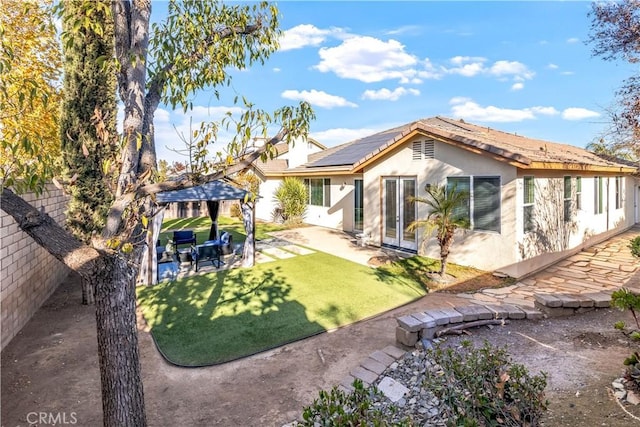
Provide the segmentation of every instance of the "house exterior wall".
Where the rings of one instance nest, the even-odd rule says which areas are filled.
[[[255,211],[256,219],[267,221],[273,221],[273,213],[276,207],[276,203],[274,200],[274,195],[277,188],[279,187],[283,180],[280,178],[265,178],[259,175],[262,181],[259,188],[259,197],[255,205]]]
[[[381,246],[383,229],[382,201],[384,177],[415,177],[418,197],[426,197],[425,184],[446,184],[448,177],[500,177],[500,231],[460,230],[456,233],[448,261],[492,271],[498,270],[517,278],[524,276],[624,230],[640,220],[640,180],[629,176],[573,170],[522,170],[505,162],[442,142],[435,141],[433,158],[414,160],[413,143],[426,138],[417,136],[365,167],[362,176],[351,175],[317,176],[331,180],[331,207],[309,206],[304,222],[349,232],[363,231],[369,244]],[[524,176],[534,177],[536,200],[534,206],[534,216],[537,221],[536,230],[524,231]],[[281,180],[268,179],[261,188],[263,198],[258,205],[256,217],[270,221],[273,208],[272,195]],[[364,230],[354,230],[354,183],[356,179],[363,179],[364,207]],[[434,238],[423,239],[420,230],[417,236],[418,253],[435,258],[439,258],[439,246]],[[571,215],[568,222],[564,220],[564,176],[570,177],[571,191]],[[595,176],[602,177],[602,213],[594,212],[596,188]],[[620,207],[616,209],[616,176],[621,176],[622,189]],[[417,218],[425,218],[428,212],[425,204],[417,203]],[[581,206],[577,206],[577,177],[581,178]]]
[[[330,190],[331,206],[327,207],[323,206],[319,206],[307,205],[307,211],[303,221],[308,224],[343,230],[349,232],[354,231],[354,181],[359,177],[356,175],[347,176],[335,175],[317,176],[316,178],[330,179]],[[274,195],[277,189],[284,180],[280,178],[268,178],[260,184],[260,198],[256,204],[256,218],[265,221],[273,221],[273,213],[277,204],[274,200]],[[302,176],[297,178],[304,179]]]
[[[382,178],[393,176],[411,176],[416,177],[418,197],[426,197],[425,184],[446,184],[447,177],[492,176],[500,177],[501,193],[501,221],[502,225],[500,233],[493,232],[468,230],[458,232],[451,250],[450,261],[463,265],[471,265],[485,269],[492,269],[515,262],[515,197],[516,167],[443,143],[436,142],[434,148],[434,159],[413,160],[412,142],[421,139],[417,138],[404,144],[382,160],[368,167],[364,173],[365,201],[365,234],[370,235],[370,242],[380,245],[382,241]],[[424,243],[419,230],[418,235],[418,249],[421,254],[439,258],[439,247],[435,238],[430,238]],[[424,203],[417,203],[417,218],[425,218],[428,212]]]
[[[328,207],[308,205],[307,212],[305,219],[305,223],[351,232],[357,231],[354,228],[354,181],[359,178],[358,176],[327,175],[318,178],[330,178],[330,190],[331,206]]]
[[[317,152],[322,151],[320,147],[312,142],[299,139],[289,145],[288,152],[279,157],[279,158],[288,160],[288,164],[289,168],[293,168],[308,162],[308,156]]]
[[[637,208],[636,194],[638,182],[634,177],[627,176],[568,171],[519,171],[517,190],[517,259],[514,264],[502,266],[499,270],[513,277],[520,277],[541,269],[548,265],[629,228],[636,222]],[[525,231],[523,218],[524,176],[533,176],[535,184],[534,229],[530,231]],[[564,217],[564,176],[571,178],[571,215],[567,222]],[[602,177],[603,196],[601,213],[596,212],[596,176]],[[616,176],[621,177],[622,188],[620,208],[616,208]],[[577,176],[582,180],[582,189],[579,205],[577,201]]]

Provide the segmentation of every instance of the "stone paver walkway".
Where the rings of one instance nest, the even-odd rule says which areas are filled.
[[[484,290],[474,293],[458,294],[459,297],[466,298],[475,303],[506,303],[531,307],[535,306],[535,294],[572,294],[611,293],[625,284],[639,268],[638,260],[632,256],[628,246],[631,239],[640,234],[640,227],[636,226],[601,243],[588,248],[508,287]]]

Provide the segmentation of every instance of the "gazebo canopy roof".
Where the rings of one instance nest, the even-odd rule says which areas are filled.
[[[207,183],[193,187],[177,190],[163,192],[156,194],[156,199],[158,203],[184,202],[216,200],[241,200],[245,198],[249,192],[220,181],[212,181]]]

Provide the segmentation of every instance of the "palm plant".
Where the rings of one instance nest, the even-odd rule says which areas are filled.
[[[274,199],[277,205],[276,211],[276,215],[280,217],[286,224],[293,225],[301,223],[306,212],[309,195],[304,182],[299,179],[290,177],[286,177],[276,190],[274,195]]]
[[[416,202],[426,204],[429,210],[428,214],[426,218],[413,221],[409,226],[409,230],[414,230],[418,228],[424,228],[423,239],[423,246],[434,233],[440,247],[440,253],[441,265],[438,273],[441,277],[445,275],[446,271],[447,260],[453,240],[455,231],[460,228],[469,228],[468,209],[465,208],[469,200],[469,194],[465,191],[457,191],[456,186],[448,187],[445,185],[428,185],[424,188],[427,194],[427,198],[419,197],[412,198]]]

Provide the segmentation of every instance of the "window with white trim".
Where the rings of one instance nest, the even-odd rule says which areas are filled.
[[[524,176],[523,179],[523,224],[524,232],[532,232],[535,228],[534,212],[535,206],[535,184],[533,176]]]
[[[617,176],[616,178],[615,176],[615,209],[621,209],[623,206],[623,181],[621,176]]]
[[[499,233],[501,229],[501,196],[500,177],[496,176],[482,177],[473,176],[471,177],[447,177],[447,187],[450,189],[455,187],[456,191],[466,191],[469,195],[468,204],[458,207],[453,214],[459,218],[463,218],[469,221],[471,230],[490,231]]]
[[[594,179],[594,214],[602,214],[604,210],[603,209],[603,177],[597,175]]]
[[[308,204],[314,206],[320,206],[329,207],[331,206],[330,193],[330,178],[309,178],[304,180],[306,187],[307,185],[309,197]]]
[[[563,182],[564,204],[563,208],[563,213],[564,221],[568,223],[571,219],[572,213],[572,183],[571,176],[564,176]]]

